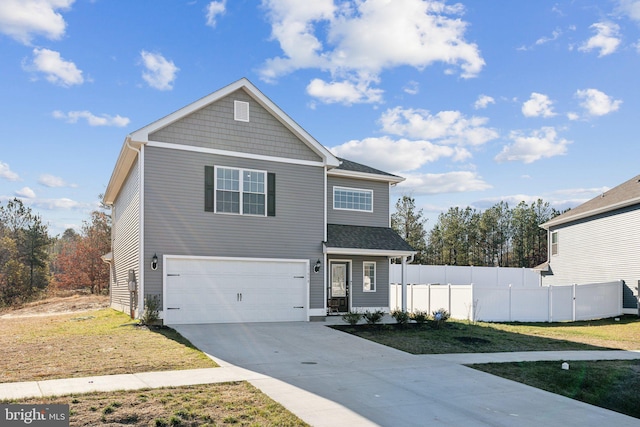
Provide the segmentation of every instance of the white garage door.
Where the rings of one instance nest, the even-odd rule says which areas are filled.
[[[307,320],[308,261],[294,260],[233,259],[227,258],[174,258],[167,256],[165,264],[163,317],[165,324],[301,321]]]

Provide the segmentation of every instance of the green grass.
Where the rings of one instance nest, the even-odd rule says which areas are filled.
[[[585,322],[563,323],[490,323],[480,322],[473,324],[463,321],[449,320],[439,328],[434,328],[432,323],[420,326],[413,324],[406,328],[402,328],[397,325],[360,325],[353,327],[347,325],[333,326],[335,328],[381,344],[414,354],[478,353],[497,352],[541,351],[593,350],[612,349],[640,349],[640,319],[633,316],[624,316],[618,321],[607,319]]]
[[[638,404],[638,390],[640,390],[640,359],[631,361],[579,361],[569,362],[570,370],[561,370],[561,362],[536,362],[498,363],[470,365],[472,368],[584,402],[628,415],[633,417],[640,418],[640,404]]]

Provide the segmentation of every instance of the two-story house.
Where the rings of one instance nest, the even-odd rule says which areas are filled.
[[[112,207],[112,251],[105,259],[111,264],[110,306],[139,317],[148,297],[159,296],[162,320],[168,324],[232,322],[301,321],[324,318],[328,314],[389,308],[389,265],[392,258],[406,259],[416,252],[390,228],[390,188],[403,178],[334,156],[246,79],[241,79],[126,136],[103,200]]]
[[[623,280],[623,312],[628,313],[638,313],[638,295],[637,290],[640,283],[640,174],[600,195],[560,215],[541,225],[548,233],[548,261],[538,268],[542,273],[542,284],[549,285],[585,284]]]

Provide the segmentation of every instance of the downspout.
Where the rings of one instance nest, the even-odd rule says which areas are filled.
[[[144,191],[143,168],[142,149],[132,146],[130,137],[126,137],[126,147],[137,153],[138,164],[139,207],[139,215],[138,222],[139,226],[138,259],[138,280],[137,297],[138,317],[139,317],[144,304],[144,267],[143,256],[144,252],[143,247],[144,240],[143,236],[144,224],[144,217],[143,213],[144,207]],[[131,295],[130,305],[133,301],[134,296]]]

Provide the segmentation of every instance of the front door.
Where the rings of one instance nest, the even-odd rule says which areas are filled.
[[[349,262],[331,262],[331,274],[330,283],[328,291],[328,305],[329,313],[347,313],[349,310],[348,302],[349,296]]]

